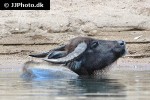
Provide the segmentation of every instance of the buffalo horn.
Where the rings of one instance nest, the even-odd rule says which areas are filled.
[[[59,47],[53,49],[48,52],[37,54],[31,54],[28,56],[39,58],[43,58],[47,56],[48,55],[49,55],[54,51],[63,51],[65,49],[66,45],[63,45]]]
[[[53,63],[57,63],[61,64],[62,62],[62,64],[66,62],[68,62],[78,57],[82,54],[84,53],[84,52],[87,48],[87,44],[84,42],[83,42],[79,44],[78,45],[74,50],[74,51],[70,53],[66,56],[61,58],[55,59],[46,59],[48,58],[43,59],[43,60]]]

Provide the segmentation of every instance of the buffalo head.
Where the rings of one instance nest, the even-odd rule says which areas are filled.
[[[94,71],[103,69],[107,66],[111,64],[119,58],[123,56],[124,55],[126,51],[125,46],[126,45],[124,41],[118,40],[120,41],[116,41],[100,40],[91,38],[83,37],[79,37],[72,39],[68,44],[52,50],[46,53],[44,53],[36,55],[32,55],[30,56],[37,57],[43,57],[47,56],[44,60],[52,63],[61,64],[65,64],[65,66],[67,66],[72,70],[78,74],[81,75],[89,75],[93,74]]]

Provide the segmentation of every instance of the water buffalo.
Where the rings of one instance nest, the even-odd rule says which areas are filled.
[[[114,62],[125,54],[126,50],[125,46],[126,44],[123,40],[116,41],[100,40],[87,37],[77,37],[75,38],[74,38],[67,44],[51,50],[47,52],[39,54],[31,55],[29,56],[41,58],[46,61],[55,64],[63,64],[79,75],[91,75],[97,70],[102,70]]]

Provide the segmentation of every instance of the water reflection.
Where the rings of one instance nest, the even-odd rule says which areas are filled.
[[[76,100],[76,99],[80,99],[80,97],[85,98],[90,97],[97,97],[98,100],[101,99],[110,100],[131,100],[135,99],[140,100],[149,100],[150,96],[150,73],[149,71],[139,72],[134,72],[130,71],[128,72],[115,72],[100,76],[101,77],[80,77],[76,79],[50,79],[52,80],[47,79],[29,80],[25,80],[19,77],[20,73],[19,72],[13,73],[4,72],[0,72],[0,99],[3,100],[17,100],[15,99],[20,100],[20,99],[25,100],[35,100],[40,99],[44,100],[57,99],[55,98],[60,99],[60,97],[66,100],[70,100],[70,98]]]
[[[80,77],[76,79],[70,79],[72,80],[64,79],[49,79],[51,80],[44,78],[37,78],[33,80],[24,79],[26,80],[23,80],[31,84],[28,84],[24,87],[40,89],[49,89],[54,91],[56,92],[51,93],[50,91],[49,95],[59,95],[64,96],[62,95],[69,96],[101,96],[105,96],[122,97],[126,96],[124,92],[125,86],[119,82],[118,81],[117,79],[111,79],[110,77],[107,76],[103,77]],[[30,87],[28,86],[30,85]]]
[[[81,88],[85,91],[84,94],[84,95],[97,96],[112,96],[110,95],[115,96],[125,96],[124,90],[125,88],[125,86],[119,82],[118,81],[117,79],[111,79],[108,77],[104,77],[100,78],[96,77],[97,78],[93,77],[95,78],[91,77],[85,77],[87,78],[83,77],[85,78],[82,77],[81,79],[77,80],[75,85],[79,87],[80,88]]]

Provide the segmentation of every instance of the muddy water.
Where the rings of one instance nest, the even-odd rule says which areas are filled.
[[[52,100],[56,99],[60,100],[64,99],[65,100],[74,100],[78,99],[85,100],[83,99],[89,100],[93,99],[98,100],[102,99],[107,100],[137,100],[149,100],[150,98],[150,72],[148,71],[128,71],[124,72],[120,71],[115,71],[102,75],[95,77],[80,77],[77,79],[56,79],[48,80],[50,79],[38,80],[25,80],[20,77],[21,71],[19,70],[8,70],[10,69],[2,70],[1,68],[0,73],[0,100]]]

